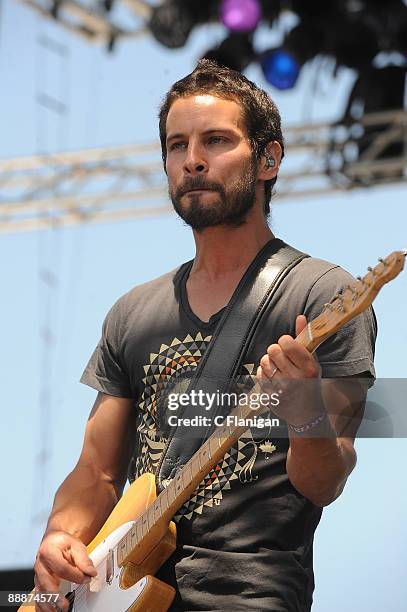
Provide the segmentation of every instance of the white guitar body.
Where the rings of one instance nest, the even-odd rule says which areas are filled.
[[[120,586],[121,567],[117,564],[117,544],[135,522],[128,522],[119,527],[106,537],[89,555],[97,570],[97,576],[91,579],[91,583],[84,585],[72,584],[70,590],[67,582],[64,582],[63,595],[67,593],[66,588],[71,591],[75,591],[75,597],[71,610],[75,612],[123,612],[133,609],[137,609],[138,605],[148,584],[149,576],[144,577],[132,586],[125,589]]]

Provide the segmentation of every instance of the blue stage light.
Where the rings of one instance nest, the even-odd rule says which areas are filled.
[[[284,90],[293,88],[298,78],[301,67],[300,63],[295,58],[291,53],[283,49],[278,49],[264,53],[260,61],[261,65],[265,77],[270,84],[280,90]]]

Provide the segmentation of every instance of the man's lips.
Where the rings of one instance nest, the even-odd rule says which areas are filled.
[[[184,194],[193,192],[202,191],[211,191],[210,189],[204,188],[193,188],[195,189],[190,189],[184,192]]]

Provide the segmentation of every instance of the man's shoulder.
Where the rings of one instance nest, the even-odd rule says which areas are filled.
[[[303,259],[291,270],[284,280],[279,291],[279,296],[281,296],[281,308],[288,307],[292,316],[302,312],[305,313],[311,309],[313,314],[325,304],[330,301],[335,294],[342,291],[348,284],[352,284],[355,280],[351,274],[339,265],[330,261],[310,256]]]
[[[295,284],[300,291],[307,289],[310,293],[313,289],[325,287],[328,290],[332,289],[336,290],[351,282],[356,281],[352,274],[336,263],[326,260],[310,256],[305,258],[299,262],[292,271],[292,280],[295,280]]]
[[[340,276],[353,278],[351,274],[337,263],[332,262],[327,260],[311,256],[309,256],[300,261],[297,267],[302,272],[306,270],[308,277],[321,277],[329,273],[329,276]]]

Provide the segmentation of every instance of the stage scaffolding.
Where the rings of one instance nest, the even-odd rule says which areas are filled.
[[[107,222],[164,215],[172,210],[167,193],[166,177],[163,168],[159,143],[127,145],[0,160],[0,232],[9,232],[35,230],[88,223]],[[366,115],[357,121],[340,122],[332,124],[320,123],[285,128],[286,158],[283,162],[273,199],[273,205],[297,198],[315,198],[349,190],[401,183],[406,182],[407,153],[407,111],[399,110]]]

